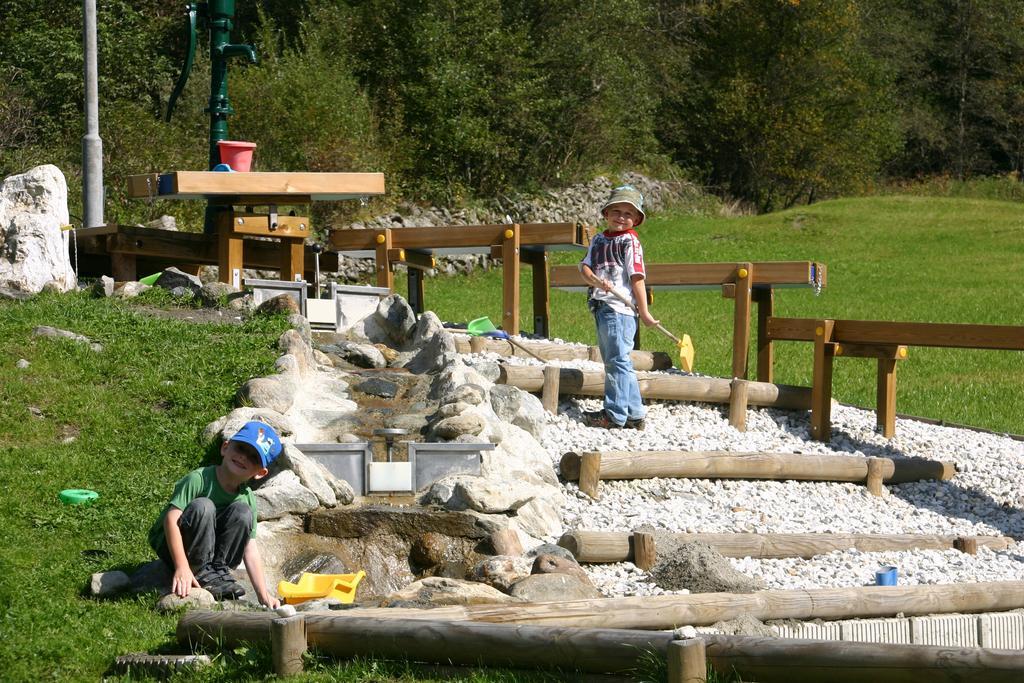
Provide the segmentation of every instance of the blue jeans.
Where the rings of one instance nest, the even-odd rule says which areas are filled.
[[[639,420],[645,418],[645,412],[636,375],[630,356],[637,327],[637,317],[615,312],[610,306],[598,303],[594,312],[597,330],[598,344],[603,359],[605,371],[605,394],[604,409],[611,420],[621,426],[629,419]]]

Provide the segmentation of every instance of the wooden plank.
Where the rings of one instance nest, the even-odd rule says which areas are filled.
[[[234,212],[232,216],[232,231],[238,235],[249,235],[271,237],[299,237],[304,238],[312,234],[309,217],[281,215],[277,216],[275,223],[271,225],[271,218],[269,214],[258,214]]]
[[[230,214],[222,214],[226,222],[218,227],[218,278],[220,282],[229,284],[237,289],[241,289],[241,272],[244,266],[243,249],[243,239],[233,234],[230,219]]]
[[[844,320],[836,320],[833,341],[842,344],[862,344],[895,345],[1002,350],[1024,350],[1024,326],[1009,326],[970,324]],[[781,318],[770,318],[768,324],[770,337],[777,340],[812,341],[815,321],[811,319]]]
[[[128,197],[138,198],[159,199],[159,173],[148,173],[128,176]]]
[[[645,282],[648,286],[666,288],[681,287],[715,287],[734,282],[738,263],[648,263]],[[754,275],[751,283],[751,287],[786,286],[813,286],[815,268],[821,269],[823,285],[827,283],[826,265],[810,261],[757,261],[752,263]],[[551,269],[552,287],[561,289],[586,288],[585,284],[576,266],[556,266]]]
[[[258,203],[244,200],[259,195],[282,203],[302,197],[308,197],[317,201],[335,201],[385,194],[384,174],[380,173],[253,172],[233,173],[202,171],[177,171],[161,175],[160,182],[168,191],[159,194],[160,199],[222,199],[229,196],[240,198],[239,203]],[[129,197],[150,197],[144,178],[153,175],[129,176]]]
[[[490,253],[490,246],[504,244],[504,231],[511,227],[507,224],[489,225],[401,228],[393,230],[393,246],[408,249],[418,249],[426,251],[456,248],[479,248],[485,253]],[[584,247],[577,240],[578,231],[575,224],[567,223],[519,224],[520,245],[536,247],[551,246],[565,246]],[[375,247],[375,236],[382,231],[375,230],[332,230],[329,237],[333,249],[343,252],[367,250]]]
[[[834,356],[839,357],[875,358],[880,359],[905,360],[908,356],[908,347],[904,345],[887,344],[854,344],[850,343],[842,344],[837,343],[834,348]]]
[[[674,545],[691,542],[708,544],[725,557],[764,559],[800,558],[804,559],[839,551],[880,552],[918,550],[947,550],[956,548],[959,538],[970,538],[980,547],[987,547],[993,550],[1006,550],[1013,541],[1009,538],[1000,536],[959,537],[954,535],[924,534],[861,534],[839,533],[778,534],[770,533],[678,533],[654,532],[655,545],[661,539],[669,541]],[[578,530],[563,534],[557,544],[569,550],[580,563],[615,563],[634,560],[633,535],[629,532],[608,532]]]
[[[502,329],[509,334],[518,336],[520,329],[519,325],[520,285],[519,279],[520,271],[520,261],[519,257],[521,240],[521,227],[518,223],[511,226],[506,226],[502,233],[502,245],[503,298]]]

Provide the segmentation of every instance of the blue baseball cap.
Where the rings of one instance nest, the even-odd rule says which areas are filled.
[[[267,467],[280,455],[282,448],[280,437],[270,425],[260,421],[249,421],[233,436],[229,440],[248,444],[255,448],[261,459],[263,467]]]

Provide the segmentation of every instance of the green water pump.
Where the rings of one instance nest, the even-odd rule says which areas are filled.
[[[209,104],[206,110],[210,116],[209,149],[209,169],[221,162],[217,142],[228,139],[227,117],[233,112],[228,96],[228,63],[231,58],[244,57],[251,63],[257,63],[257,56],[253,45],[230,43],[230,36],[235,14],[235,0],[211,0],[210,2],[190,3],[186,6],[186,51],[185,62],[169,101],[166,120],[170,120],[175,105],[186,84],[194,62],[197,42],[197,20],[204,20],[210,35],[211,75],[211,86]]]

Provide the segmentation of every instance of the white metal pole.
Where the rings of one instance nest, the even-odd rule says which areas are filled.
[[[83,38],[84,60],[85,108],[85,134],[82,139],[83,159],[83,227],[104,226],[102,142],[99,133],[96,19],[96,7],[95,0],[83,0]]]

